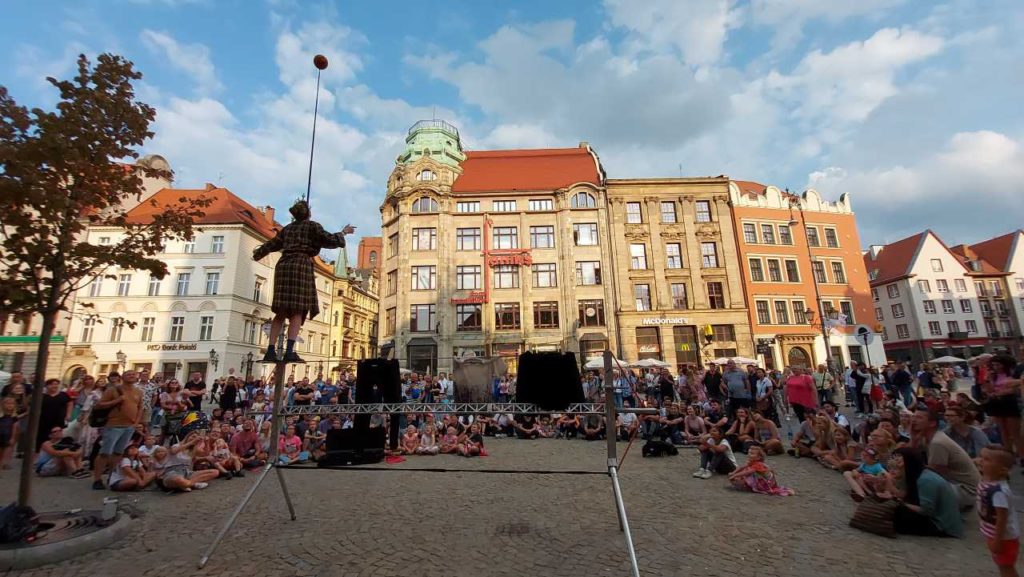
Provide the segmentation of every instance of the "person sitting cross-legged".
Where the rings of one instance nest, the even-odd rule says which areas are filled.
[[[582,427],[585,439],[590,441],[604,439],[605,433],[605,422],[603,416],[593,414],[587,416],[584,420],[583,427]]]
[[[697,478],[710,479],[714,473],[727,475],[737,468],[736,460],[729,442],[724,437],[720,428],[714,426],[700,446],[700,468],[692,475]]]
[[[521,439],[535,439],[542,436],[540,427],[533,415],[522,415],[515,423],[516,436]]]
[[[67,438],[67,444],[63,438],[63,429],[58,426],[50,429],[48,439],[41,444],[35,465],[35,471],[40,476],[72,476],[76,478],[84,478],[90,474],[82,468],[82,451],[81,446]]]
[[[153,454],[153,469],[156,474],[158,486],[167,491],[187,491],[206,488],[208,482],[218,477],[220,472],[215,469],[211,469],[200,471],[193,471],[191,449],[199,439],[198,435],[192,433],[181,443],[172,445],[169,449],[163,446],[157,447]]]
[[[110,475],[109,489],[117,492],[132,491],[137,491],[145,488],[156,479],[156,473],[149,471],[139,457],[139,447],[130,444],[125,451],[119,464],[115,466]]]

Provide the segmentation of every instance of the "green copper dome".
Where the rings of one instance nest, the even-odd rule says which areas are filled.
[[[466,158],[462,150],[458,129],[446,121],[440,120],[421,120],[413,125],[408,131],[405,150],[398,156],[398,163],[407,164],[426,156],[446,165],[456,166]]]

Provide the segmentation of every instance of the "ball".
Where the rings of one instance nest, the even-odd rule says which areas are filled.
[[[323,54],[318,54],[314,57],[313,62],[316,68],[320,70],[325,70],[328,66],[328,59]]]

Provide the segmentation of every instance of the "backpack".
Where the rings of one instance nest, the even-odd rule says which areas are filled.
[[[674,456],[678,455],[678,449],[671,443],[666,441],[653,439],[646,442],[642,448],[642,457],[651,457]]]

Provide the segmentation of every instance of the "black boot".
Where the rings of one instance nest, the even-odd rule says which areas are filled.
[[[305,363],[305,361],[297,355],[297,353],[293,350],[291,351],[287,351],[284,356],[283,362],[288,363]]]
[[[274,363],[278,362],[277,354],[274,346],[269,346],[263,358],[262,362],[267,363]]]

